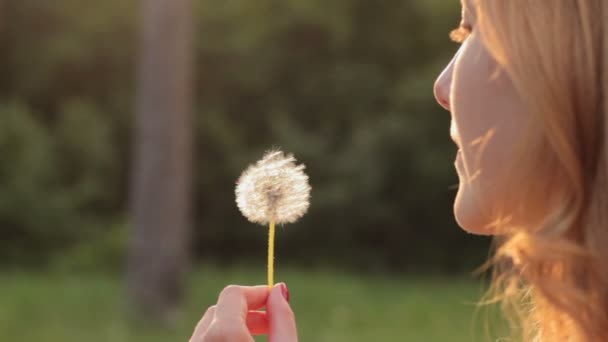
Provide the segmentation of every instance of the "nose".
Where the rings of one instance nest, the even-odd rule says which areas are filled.
[[[446,110],[451,111],[450,104],[450,92],[452,84],[453,64],[452,60],[448,65],[442,72],[437,79],[434,85],[434,94],[437,102]]]

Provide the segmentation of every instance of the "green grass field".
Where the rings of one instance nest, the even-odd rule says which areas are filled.
[[[481,295],[481,287],[471,280],[443,278],[380,277],[376,278],[326,272],[309,272],[278,269],[277,281],[285,281],[290,288],[292,303],[298,322],[300,340],[307,342],[404,341],[487,341],[483,334],[483,322],[474,322],[475,303]],[[203,311],[215,302],[218,293],[227,283],[250,284],[263,284],[265,277],[264,270],[241,268],[224,272],[214,268],[204,268],[190,278],[188,298],[183,315],[172,329],[136,327],[127,320],[123,298],[124,288],[120,278],[101,275],[80,276],[51,274],[7,273],[0,274],[0,341],[87,342],[114,341],[186,341]]]

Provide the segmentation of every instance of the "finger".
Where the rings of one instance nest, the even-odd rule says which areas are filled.
[[[214,319],[207,330],[203,332],[201,339],[195,342],[256,342],[245,326],[246,325],[236,325],[227,321],[219,321]]]
[[[251,287],[231,285],[223,290],[219,297],[215,314],[217,320],[237,321],[245,323],[248,311],[259,309],[265,305],[269,295],[268,286],[257,286]]]
[[[269,342],[297,342],[298,340],[295,318],[294,314],[288,302],[289,296],[289,292],[285,284],[281,283],[274,286],[269,296],[266,308],[269,322]]]
[[[207,310],[197,325],[192,336],[190,340],[191,342],[200,340],[207,329],[212,322],[214,318],[215,314],[216,306],[210,306]]]
[[[269,324],[267,314],[265,311],[249,311],[247,316],[246,323],[247,327],[252,335],[264,335],[268,333],[269,329]]]

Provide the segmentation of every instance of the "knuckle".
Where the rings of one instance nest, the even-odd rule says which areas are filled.
[[[216,305],[212,305],[214,306],[210,306],[206,311],[204,315],[205,316],[211,316],[215,314],[216,309]]]
[[[233,296],[242,294],[242,290],[240,286],[234,285],[229,285],[225,287],[220,294],[220,297]]]

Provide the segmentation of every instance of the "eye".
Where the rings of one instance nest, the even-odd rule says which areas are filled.
[[[472,32],[473,29],[471,25],[464,23],[462,23],[459,27],[451,31],[449,35],[451,40],[457,43],[463,43],[469,36]]]

